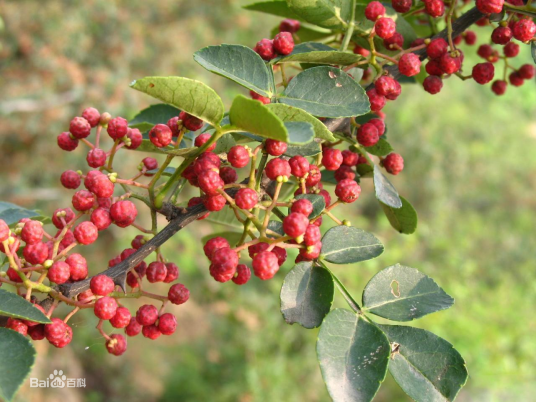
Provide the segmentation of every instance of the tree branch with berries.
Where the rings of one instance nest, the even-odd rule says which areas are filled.
[[[438,95],[447,79],[473,80],[501,96],[509,84],[516,87],[535,76],[533,64],[511,65],[522,43],[534,47],[535,26],[531,4],[504,3],[500,0],[477,0],[475,9],[468,2],[429,0],[414,6],[410,0],[393,0],[390,7],[376,1],[365,4],[344,0],[336,10],[330,1],[290,0],[278,2],[277,15],[286,15],[273,39],[261,39],[253,49],[240,45],[209,46],[194,53],[194,60],[209,71],[229,79],[249,90],[251,99],[239,94],[227,110],[217,92],[203,83],[183,77],[146,77],[132,82],[131,87],[161,101],[128,120],[87,107],[57,138],[58,147],[70,153],[85,147],[87,171],[67,170],[60,175],[63,187],[73,191],[72,207],[58,208],[50,218],[12,204],[0,212],[0,250],[5,256],[0,282],[13,291],[0,290],[0,314],[10,317],[0,332],[0,339],[15,343],[19,349],[35,353],[27,339],[46,340],[57,348],[67,347],[74,335],[68,320],[83,310],[92,310],[109,353],[119,356],[127,351],[127,338],[141,334],[151,340],[175,334],[178,322],[168,307],[187,303],[190,293],[176,263],[167,259],[160,247],[186,226],[199,221],[229,224],[229,232],[211,237],[203,245],[208,274],[218,282],[245,285],[252,279],[281,281],[281,311],[286,322],[320,330],[316,347],[322,376],[334,401],[372,401],[388,371],[414,400],[453,400],[468,378],[464,360],[446,339],[414,327],[377,324],[374,315],[402,323],[451,307],[453,300],[432,278],[417,270],[397,263],[378,272],[365,287],[360,304],[332,270],[333,265],[356,264],[382,255],[385,246],[372,234],[353,226],[340,212],[367,196],[376,199],[395,230],[408,236],[417,229],[417,212],[398,192],[385,173],[395,176],[403,172],[404,160],[394,149],[397,128],[392,126],[388,141],[383,109],[387,102],[399,99],[405,82],[421,85],[428,94]],[[100,233],[113,225],[138,231],[131,244],[96,275],[90,277],[83,247],[97,241]],[[481,45],[476,52],[482,59],[467,76],[461,42],[470,49],[476,42],[476,33],[467,29],[475,24],[489,34],[494,45]],[[137,172],[121,172],[116,163],[121,158],[137,158],[136,150],[155,154],[141,160]],[[273,0],[245,6],[250,10],[273,13]],[[331,309],[336,289],[348,305],[348,309]],[[152,218],[150,227],[143,227],[137,219],[141,207]],[[22,384],[32,364],[17,370],[13,382]],[[150,288],[152,283],[169,283],[167,294],[153,293]],[[132,298],[148,300],[134,314],[127,306]],[[70,312],[60,319],[55,308],[61,303],[71,306]],[[361,182],[371,180],[375,191],[362,195]],[[502,59],[503,79],[495,80],[495,63]],[[158,214],[170,221],[163,229],[158,228]],[[0,385],[0,395],[10,401],[15,391],[7,395]],[[112,328],[124,330],[124,334],[110,332]],[[495,46],[503,46],[501,56]]]

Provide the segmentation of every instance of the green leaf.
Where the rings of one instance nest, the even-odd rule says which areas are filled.
[[[204,244],[209,240],[216,237],[221,237],[227,240],[231,246],[232,247],[236,246],[240,240],[242,236],[242,233],[237,232],[225,231],[226,232],[211,233],[210,235],[204,236],[200,241]]]
[[[406,234],[410,234],[414,233],[417,227],[418,218],[415,210],[411,204],[404,198],[400,196],[400,199],[402,203],[402,208],[394,208],[381,202],[380,203],[384,212],[392,227],[401,233]]]
[[[390,346],[387,338],[382,331],[359,316],[345,309],[335,309],[327,315],[319,331],[317,345],[317,354],[322,374],[329,393],[333,401],[357,401],[364,402],[372,401],[386,375],[390,356]]]
[[[236,216],[233,211],[230,207],[228,207],[216,212],[211,212],[208,217],[203,220],[205,221],[222,225],[240,230],[243,230],[243,224],[239,222],[236,218]]]
[[[8,209],[18,209],[23,208],[19,206],[10,202],[0,201],[0,212],[1,212]]]
[[[23,319],[40,323],[51,323],[51,321],[38,309],[31,303],[22,297],[2,289],[0,289],[0,315],[3,315],[19,319]]]
[[[315,217],[319,216],[326,206],[324,197],[320,195],[314,194],[302,194],[295,197],[296,200],[302,199],[306,199],[310,201],[311,202],[313,206],[313,210],[309,218],[310,219],[317,218]]]
[[[317,155],[321,152],[321,147],[318,142],[312,141],[307,144],[303,145],[295,145],[289,144],[284,154],[286,156],[292,157],[298,155],[304,156],[305,157]]]
[[[304,145],[311,142],[315,137],[315,133],[312,124],[305,122],[300,122],[293,121],[289,122],[283,122],[288,132],[289,139],[288,142],[289,144],[300,145]]]
[[[301,24],[299,31],[297,33],[300,42],[304,43],[307,42],[316,41],[324,39],[333,34],[330,30],[311,25],[312,26],[305,26],[305,24]],[[272,39],[275,35],[279,33],[279,24],[270,31],[270,36]]]
[[[304,20],[302,18],[291,10],[287,4],[286,0],[274,0],[270,1],[266,1],[256,2],[242,7],[245,9],[252,11],[257,11],[281,17],[299,20]]]
[[[386,325],[380,325],[381,329],[387,336],[394,350],[389,363],[389,370],[399,385],[410,397],[419,402],[439,401],[444,402],[454,400],[459,391],[467,381],[468,375],[465,361],[459,353],[449,342],[426,330],[406,326]]]
[[[329,312],[333,303],[334,291],[334,283],[331,275],[325,268],[313,266],[311,262],[300,262],[286,276],[280,293],[281,303],[281,311],[285,320],[289,324],[297,323],[308,329],[315,328],[321,325],[323,319]]]
[[[374,171],[374,167],[367,163],[363,163],[356,166],[356,173],[358,173],[360,177],[371,177]]]
[[[5,328],[0,328],[0,399],[7,401],[11,401],[18,390],[31,371],[35,361],[36,352],[30,341],[18,332]]]
[[[175,172],[176,168],[170,167],[166,167],[163,172],[162,175],[163,176],[172,176]],[[155,174],[159,171],[158,167],[157,169],[155,169],[147,171],[148,174]]]
[[[310,123],[313,127],[317,138],[323,139],[332,142],[336,141],[336,139],[323,123],[315,117],[301,109],[280,103],[272,103],[265,106],[283,121],[286,122],[305,122]]]
[[[342,225],[331,228],[327,231],[322,239],[322,246],[320,258],[336,264],[348,264],[368,260],[376,257],[383,253],[384,247],[382,243],[373,235],[363,230]]]
[[[41,215],[35,211],[34,211],[18,207],[20,208],[12,208],[4,210],[0,213],[0,219],[5,221],[8,226],[11,226],[19,222],[20,219],[27,218],[35,218]]]
[[[534,42],[531,42],[531,54],[534,62],[536,63],[536,42],[532,41]]]
[[[286,56],[282,56],[271,60],[271,63],[287,63],[291,62],[321,64],[346,65],[350,65],[364,59],[364,57],[360,55],[352,53],[342,52],[321,43],[310,42],[306,42],[297,45],[294,47],[293,52]]]
[[[402,202],[399,196],[397,191],[394,187],[381,171],[380,166],[374,165],[374,178],[375,194],[377,199],[381,202],[385,204],[394,208],[402,208]]]
[[[232,147],[236,145],[236,142],[232,135],[233,134],[227,133],[229,134],[225,134],[216,142],[216,147],[213,152],[216,154],[225,153],[223,152],[227,153]]]
[[[351,2],[346,0],[287,0],[287,3],[290,9],[308,22],[325,28],[336,29],[341,29],[348,22],[351,17]]]
[[[268,224],[267,229],[268,229],[283,236],[285,235],[283,228],[282,222],[273,220],[270,220]]]
[[[280,119],[266,107],[261,103],[255,100],[249,99],[239,94],[234,100],[229,113],[230,120],[231,124],[237,128],[237,131],[246,131],[260,136],[264,138],[268,138],[286,142],[289,142],[288,132],[282,120]]]
[[[224,44],[219,46],[208,46],[194,53],[194,60],[209,71],[227,78],[263,96],[271,98],[274,93],[273,82],[264,61],[255,51],[248,47],[240,45],[230,45]]]
[[[293,78],[281,96],[279,102],[300,108],[316,116],[330,117],[335,118],[356,116],[364,114],[370,111],[370,104],[364,89],[342,70],[327,66],[321,66],[305,70]]]
[[[198,81],[181,77],[146,77],[135,81],[131,85],[132,88],[145,93],[166,103],[175,106],[184,111],[216,127],[222,119],[224,114],[224,109],[222,101],[215,91],[206,85]]]
[[[129,127],[138,129],[142,132],[149,131],[155,124],[166,124],[168,120],[179,115],[181,110],[166,104],[155,104],[141,111],[129,121]]]
[[[432,278],[425,275],[416,269],[397,264],[384,269],[374,276],[365,287],[363,294],[363,310],[394,321],[410,321],[434,312],[446,309],[453,305],[454,299],[441,289]]]
[[[380,138],[378,142],[374,145],[369,147],[365,147],[365,150],[369,153],[376,156],[384,156],[392,152],[393,150],[392,146],[385,139],[381,138]]]

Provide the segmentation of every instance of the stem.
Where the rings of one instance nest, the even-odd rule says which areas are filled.
[[[110,156],[109,158],[108,169],[111,170],[113,169],[113,162],[116,151],[120,140],[118,139],[116,139],[113,146],[111,150]]]
[[[358,303],[354,299],[344,286],[339,279],[322,261],[317,261],[321,266],[328,271],[333,278],[338,289],[343,296],[350,307],[358,314],[362,314],[362,311]]]
[[[352,0],[352,6],[351,4],[352,9],[350,21],[347,27],[346,33],[345,34],[344,39],[339,50],[344,52],[347,48],[353,34],[353,32],[355,28],[355,20],[356,0]]]

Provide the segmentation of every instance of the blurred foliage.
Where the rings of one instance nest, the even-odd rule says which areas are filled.
[[[380,269],[397,262],[416,267],[432,277],[457,301],[453,308],[414,322],[451,341],[467,360],[470,376],[468,384],[461,392],[458,401],[533,401],[535,391],[536,327],[532,306],[536,305],[536,276],[534,271],[536,188],[535,168],[536,124],[532,116],[536,102],[534,83],[529,82],[497,99],[488,88],[449,78],[441,94],[432,97],[416,86],[405,86],[399,100],[386,106],[390,141],[405,158],[406,170],[392,181],[419,212],[420,221],[416,234],[408,237],[393,232],[366,184],[361,200],[343,211],[354,225],[374,232],[386,244],[386,252],[378,259],[354,266],[333,268],[357,298],[367,281]],[[0,199],[49,212],[70,202],[70,193],[59,186],[58,174],[66,169],[84,168],[84,151],[60,152],[54,139],[86,105],[129,117],[153,101],[127,87],[132,80],[148,75],[179,75],[202,80],[217,89],[229,106],[230,98],[244,90],[220,77],[210,75],[192,61],[192,52],[207,45],[225,42],[252,45],[277,25],[278,19],[239,10],[246,0],[74,1],[0,0],[0,13],[4,27],[0,32],[0,146],[3,164],[0,174]],[[165,255],[179,263],[182,281],[193,291],[190,302],[172,310],[179,316],[178,334],[152,342],[141,337],[129,339],[129,349],[122,359],[107,355],[90,313],[77,314],[72,321],[75,331],[73,344],[65,350],[56,350],[45,343],[36,343],[40,357],[31,376],[45,379],[53,369],[63,369],[69,377],[86,377],[87,389],[37,390],[24,386],[18,401],[140,401],[328,401],[315,356],[316,331],[286,325],[279,312],[279,287],[291,264],[287,263],[275,279],[265,283],[255,279],[245,287],[215,283],[208,274],[199,238],[213,232],[209,223],[201,223],[180,233],[165,246]],[[89,249],[92,273],[102,270],[106,262],[128,245],[130,239],[123,231],[111,230]],[[380,401],[409,401],[389,376],[376,399]],[[123,167],[134,168],[145,155],[133,152]],[[464,47],[469,67],[476,62],[473,49]],[[514,63],[531,62],[527,48]],[[477,29],[483,43],[490,31]]]

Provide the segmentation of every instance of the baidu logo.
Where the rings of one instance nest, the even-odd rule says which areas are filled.
[[[40,380],[36,378],[30,378],[30,387],[35,388],[64,388],[85,387],[85,378],[68,378],[64,375],[63,370],[54,370],[52,374],[45,380]]]

